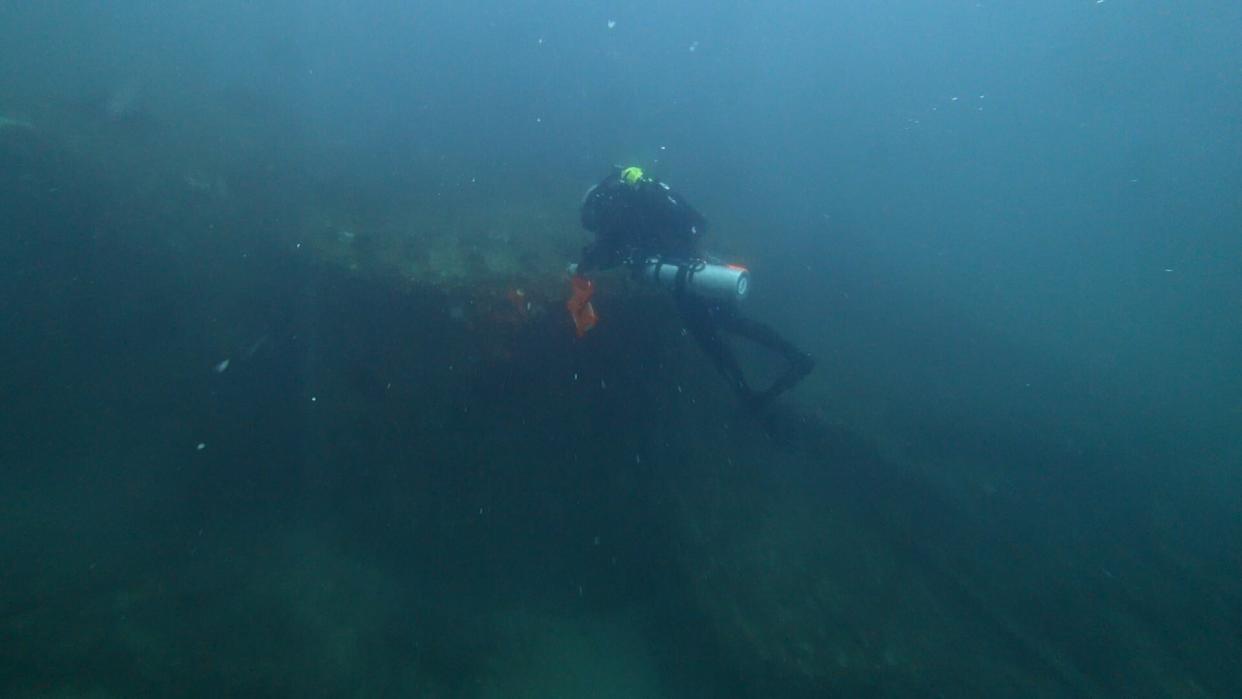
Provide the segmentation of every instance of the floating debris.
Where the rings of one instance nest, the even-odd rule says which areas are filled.
[[[264,334],[248,347],[243,354],[243,359],[249,360],[268,342],[269,338],[268,334]]]
[[[30,130],[34,130],[34,127],[31,123],[2,115],[0,115],[0,130],[8,128]]]

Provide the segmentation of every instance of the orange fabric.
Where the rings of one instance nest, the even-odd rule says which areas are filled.
[[[594,327],[598,319],[590,300],[594,292],[593,283],[587,278],[575,275],[572,280],[572,293],[566,305],[575,326],[577,336],[581,337]]]

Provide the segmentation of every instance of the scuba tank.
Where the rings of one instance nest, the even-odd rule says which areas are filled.
[[[635,275],[675,293],[688,293],[714,301],[736,303],[745,298],[749,291],[749,271],[740,265],[715,264],[699,260],[683,262],[672,262],[656,257],[634,264]]]

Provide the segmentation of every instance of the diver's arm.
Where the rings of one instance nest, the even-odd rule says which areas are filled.
[[[621,185],[617,175],[613,174],[606,178],[589,189],[583,198],[580,210],[581,225],[586,230],[594,233],[598,233],[607,220],[606,210],[617,194],[617,190]]]
[[[626,247],[622,241],[623,236],[619,234],[615,227],[616,200],[620,181],[617,175],[613,173],[587,192],[582,204],[580,216],[583,228],[595,234],[595,241],[584,247],[577,268],[579,273],[609,269],[622,264],[624,256],[621,251]]]
[[[581,274],[593,271],[603,271],[620,265],[622,261],[622,256],[619,248],[613,242],[610,236],[600,236],[596,241],[584,247],[579,261],[576,268],[576,273]]]

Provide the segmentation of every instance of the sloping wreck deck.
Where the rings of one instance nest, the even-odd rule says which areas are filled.
[[[1143,631],[1138,621],[1094,608],[1088,582],[1068,574],[1061,590],[1047,588],[1049,561],[1077,564],[1034,532],[994,526],[1005,495],[977,501],[944,480],[884,457],[867,440],[826,423],[804,395],[762,420],[745,414],[681,328],[667,298],[620,276],[605,277],[597,297],[601,325],[577,340],[564,313],[565,265],[581,245],[572,186],[540,187],[529,196],[442,166],[421,181],[330,169],[331,152],[308,153],[279,135],[211,121],[147,129],[50,108],[0,126],[4,257],[7,393],[37,397],[8,421],[8,465],[33,492],[62,492],[74,505],[45,515],[17,495],[4,501],[21,538],[53,541],[42,550],[111,550],[91,565],[40,565],[6,550],[17,611],[4,622],[24,649],[9,661],[39,687],[64,683],[63,667],[75,667],[74,686],[162,693],[280,693],[473,696],[611,696],[758,696],[1091,695],[1099,686],[1038,616],[1054,594],[1061,612]],[[1156,646],[1111,661],[1135,683],[1193,697],[1193,688],[1168,685],[1178,659]],[[107,515],[82,502],[107,501]]]

